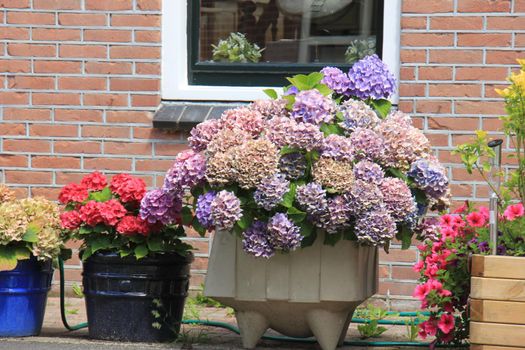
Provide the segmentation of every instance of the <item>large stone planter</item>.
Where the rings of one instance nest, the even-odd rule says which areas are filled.
[[[377,249],[372,247],[360,247],[350,241],[341,241],[334,246],[323,245],[323,235],[321,233],[313,246],[295,251],[288,254],[277,254],[270,259],[256,258],[245,253],[242,248],[242,240],[232,233],[226,232],[217,232],[214,237],[205,286],[205,295],[213,298],[234,309],[245,348],[254,348],[260,338],[269,327],[285,335],[295,337],[316,337],[323,350],[333,350],[343,341],[355,308],[377,291],[378,277],[377,273],[378,259]]]

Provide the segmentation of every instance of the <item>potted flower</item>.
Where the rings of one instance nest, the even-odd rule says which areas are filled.
[[[327,67],[320,72],[294,76],[280,99],[274,89],[265,92],[274,99],[261,101],[224,112],[220,119],[207,121],[194,128],[189,139],[190,150],[180,153],[165,179],[164,192],[176,194],[179,202],[182,193],[190,191],[193,199],[182,210],[182,221],[202,234],[209,230],[215,232],[204,293],[235,309],[245,348],[253,348],[268,327],[287,335],[301,337],[315,336],[325,350],[334,349],[345,336],[354,308],[377,291],[377,247],[388,249],[391,240],[397,238],[405,249],[410,246],[413,228],[426,208],[447,206],[448,186],[445,170],[431,154],[429,142],[404,113],[390,110],[390,103],[386,100],[394,91],[395,81],[383,62],[374,54],[355,64],[347,74],[336,68]]]
[[[42,198],[29,198],[16,200],[12,191],[5,186],[0,185],[0,337],[17,336],[31,336],[39,334],[42,326],[48,293],[51,287],[53,271],[52,261],[61,254],[64,243],[64,238],[60,232],[59,209],[57,205]]]
[[[212,61],[225,62],[229,62],[233,63],[237,62],[242,63],[258,63],[264,50],[259,48],[258,44],[250,43],[244,34],[240,33],[230,33],[227,39],[219,41],[217,45],[212,45],[213,51]]]
[[[152,190],[146,198],[146,184],[142,179],[125,174],[114,175],[109,184],[105,176],[97,171],[84,177],[79,184],[73,183],[63,187],[58,199],[66,207],[60,217],[63,228],[75,238],[81,241],[80,255],[84,264],[83,281],[90,337],[97,339],[158,342],[172,340],[178,333],[188,289],[190,264],[193,259],[189,245],[181,241],[185,231],[177,224],[173,196],[156,196],[157,192]],[[143,219],[139,214],[141,201],[145,201],[144,210],[162,211],[162,219],[154,220],[150,215]],[[166,314],[161,316],[151,313],[161,305]],[[163,201],[170,201],[170,209],[163,212]],[[166,324],[159,324],[160,317]]]

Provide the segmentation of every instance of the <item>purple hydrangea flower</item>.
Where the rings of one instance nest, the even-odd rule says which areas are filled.
[[[333,101],[330,97],[323,96],[318,90],[313,89],[299,92],[296,96],[292,111],[292,118],[299,122],[304,122],[313,124],[319,126],[322,122],[327,123],[331,122],[335,113],[335,105]]]
[[[353,149],[351,141],[346,137],[335,134],[332,134],[327,136],[324,140],[323,145],[321,151],[321,155],[332,158],[337,160],[348,161],[353,161]]]
[[[387,98],[392,95],[395,91],[396,82],[394,77],[382,60],[375,54],[374,55],[368,56],[354,64],[348,72],[349,84],[349,95],[365,100],[370,98],[375,100]]]
[[[369,129],[361,128],[357,128],[350,136],[350,140],[353,147],[353,155],[355,159],[363,159],[376,160],[381,159],[383,154],[384,148],[384,142],[382,137],[374,131]]]
[[[294,250],[299,247],[303,238],[300,231],[300,228],[291,221],[285,213],[278,213],[269,219],[267,228],[268,230],[269,241],[275,249],[278,249],[286,252]]]
[[[213,227],[213,220],[211,214],[211,202],[215,199],[216,193],[215,191],[210,191],[200,196],[197,198],[196,209],[195,214],[200,224],[207,229]]]
[[[439,232],[440,226],[439,219],[435,217],[432,217],[423,219],[415,228],[414,231],[418,237],[421,241],[428,240],[436,242],[439,241]],[[477,239],[476,242],[477,245]]]
[[[170,193],[159,188],[147,192],[141,201],[139,213],[141,218],[152,224],[157,223],[162,223],[163,225],[167,225],[175,223],[180,214],[182,207],[182,199],[177,193]]]
[[[353,213],[360,213],[371,210],[379,206],[383,203],[383,195],[378,185],[372,182],[368,182],[363,180],[356,180],[353,184],[351,190],[343,195]]]
[[[273,117],[268,123],[268,127],[266,131],[266,137],[274,144],[279,147],[289,146],[295,148],[310,150],[316,149],[321,147],[323,138],[323,134],[317,126],[307,123],[299,123],[287,117]]]
[[[400,222],[404,221],[406,217],[417,210],[415,201],[409,188],[405,182],[398,178],[389,178],[384,179],[380,187],[383,194],[383,199],[386,207],[396,222]]]
[[[325,229],[327,233],[334,234],[348,226],[350,222],[350,209],[346,200],[340,195],[329,199],[327,209],[320,218],[320,227]]]
[[[291,95],[295,95],[299,92],[298,88],[292,85],[292,86],[289,87],[284,93],[285,96]]]
[[[414,179],[415,183],[428,194],[431,198],[438,198],[444,195],[447,191],[449,182],[445,172],[447,171],[438,163],[421,158],[415,161],[412,165],[407,175]]]
[[[349,79],[347,75],[342,71],[339,68],[326,66],[320,71],[324,76],[321,83],[326,85],[332,90],[338,94],[344,95],[347,92],[349,83]]]
[[[274,249],[268,239],[267,224],[259,220],[253,222],[251,226],[247,230],[243,232],[243,250],[247,253],[257,257],[269,258],[274,255]]]
[[[257,187],[253,195],[256,204],[261,207],[269,211],[276,207],[282,200],[284,195],[288,192],[290,183],[283,174],[276,174],[270,177],[264,178],[261,182]]]
[[[222,126],[221,121],[216,119],[212,119],[207,121],[206,121],[199,124],[190,131],[190,136],[188,139],[188,143],[191,148],[196,152],[204,151],[209,143],[211,142],[217,133],[221,130]]]
[[[357,217],[355,225],[355,233],[359,242],[376,246],[381,246],[385,244],[393,238],[397,232],[396,225],[394,220],[386,208],[379,208],[364,213]]]
[[[187,150],[178,154],[172,167],[166,174],[163,188],[169,192],[178,192],[190,189],[200,184],[205,179],[206,163],[206,159],[202,154],[194,152],[193,150]]]
[[[302,209],[315,220],[324,213],[328,210],[328,204],[326,192],[322,187],[322,186],[314,182],[312,182],[305,185],[298,186],[296,190],[296,200],[300,208]]]
[[[352,133],[355,129],[360,128],[372,129],[381,123],[381,119],[377,115],[374,110],[363,101],[350,99],[344,102],[339,107],[340,110],[343,116],[343,121],[338,124],[345,130],[348,135]]]
[[[236,197],[234,193],[224,190],[217,193],[210,206],[213,223],[217,230],[231,230],[235,224],[242,216],[241,201]]]
[[[280,172],[284,174],[288,180],[295,180],[299,178],[304,176],[307,166],[306,159],[303,154],[299,153],[290,153],[285,155],[281,156],[279,163],[279,168]]]
[[[361,180],[378,185],[380,185],[384,178],[385,174],[380,165],[377,164],[365,159],[360,161],[356,163],[353,170],[355,179]]]

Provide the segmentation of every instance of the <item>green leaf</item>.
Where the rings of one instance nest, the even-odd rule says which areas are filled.
[[[107,187],[103,189],[103,190],[90,193],[88,198],[89,200],[93,200],[99,202],[105,202],[111,199],[112,195],[111,191],[109,187]]]
[[[89,234],[93,231],[92,230],[90,227],[86,226],[81,226],[78,232],[80,232],[78,233],[82,235],[85,234]]]
[[[291,208],[295,199],[297,185],[293,182],[291,182],[289,187],[289,191],[283,196],[283,199],[281,203],[280,204],[286,208]]]
[[[93,239],[88,242],[91,248],[91,252],[94,253],[99,250],[107,249],[110,248],[111,244],[109,237],[98,237],[94,239]]]
[[[286,109],[291,110],[295,102],[295,95],[284,95],[286,96],[281,97],[287,101]]]
[[[80,254],[82,261],[84,261],[90,257],[93,253],[93,252],[90,246],[88,246],[83,250],[81,250]]]
[[[309,237],[313,233],[315,232],[315,228],[309,221],[305,220],[301,222],[297,225],[301,228],[301,235],[306,238],[307,237]]]
[[[182,224],[187,226],[191,224],[193,220],[193,214],[190,208],[186,206],[184,206],[181,211],[182,223]]]
[[[318,72],[311,72],[307,77],[307,84],[311,90],[314,87],[319,84],[324,77],[324,76],[322,73]]]
[[[129,236],[128,237],[129,241],[130,241],[137,244],[141,244],[145,242],[145,237],[141,235],[131,235]]]
[[[15,249],[15,253],[17,260],[26,260],[30,258],[31,256],[31,252],[28,248],[22,247],[16,247]]]
[[[327,96],[331,95],[333,92],[329,87],[323,84],[318,84],[313,87],[318,90],[322,95]]]
[[[321,125],[320,129],[324,134],[324,136],[327,136],[333,134],[342,135],[343,133],[343,131],[341,127],[336,124],[327,124],[325,123]]]
[[[192,226],[195,230],[201,237],[204,237],[206,233],[207,229],[198,221],[197,217],[195,217],[192,223]]]
[[[238,220],[236,224],[244,231],[245,230],[252,224],[253,219],[253,215],[252,213],[248,211],[244,211],[243,215],[240,220]]]
[[[304,221],[304,220],[306,217],[306,213],[292,206],[288,208],[287,213],[290,218],[295,224],[299,224]]]
[[[40,229],[37,225],[33,224],[29,224],[25,233],[22,238],[23,241],[31,243],[36,243],[38,240],[38,233]]]
[[[333,246],[342,239],[343,235],[340,231],[339,233],[333,233],[335,234],[327,233],[325,235],[324,244],[327,245]]]
[[[310,90],[315,84],[310,86],[309,81],[309,77],[303,74],[298,74],[291,78],[287,78],[287,80],[291,82],[298,90]]]
[[[296,148],[293,148],[288,146],[284,146],[280,151],[280,155],[284,155],[293,153],[297,153],[301,152],[301,150]]]
[[[387,171],[388,172],[395,177],[396,177],[405,181],[407,180],[407,176],[399,169],[395,168],[388,168]]]
[[[18,262],[17,258],[16,251],[15,249],[4,246],[0,246],[0,272],[3,271],[8,271],[12,270],[16,268]]]
[[[392,106],[391,102],[385,99],[380,99],[382,100],[372,100],[371,102],[372,106],[380,117],[383,119],[387,116],[390,111]]]
[[[163,250],[164,248],[163,239],[162,241],[161,237],[155,236],[149,236],[147,240],[147,246],[150,251],[154,252],[158,252]]]
[[[409,249],[411,245],[412,233],[405,225],[402,225],[396,236],[397,239],[401,241],[402,245],[402,250],[404,250]]]
[[[138,245],[134,250],[135,256],[137,260],[142,258],[148,255],[149,251],[147,246],[143,244],[144,245]]]
[[[119,254],[121,258],[128,256],[132,253],[132,250],[128,248],[122,248],[121,250],[120,248]]]
[[[301,242],[301,247],[303,248],[311,246],[315,241],[317,237],[317,232],[314,228],[311,233],[307,236],[304,236],[303,240]]]
[[[273,99],[277,99],[278,97],[277,92],[273,89],[264,89],[263,92],[268,96]]]

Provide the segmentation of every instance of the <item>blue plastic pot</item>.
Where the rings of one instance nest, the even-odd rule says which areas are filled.
[[[45,310],[48,292],[51,287],[53,272],[51,261],[41,262],[32,256],[30,259],[19,261],[16,268],[11,271],[4,271],[0,272],[0,337],[10,337],[31,336],[38,335],[41,331]]]

